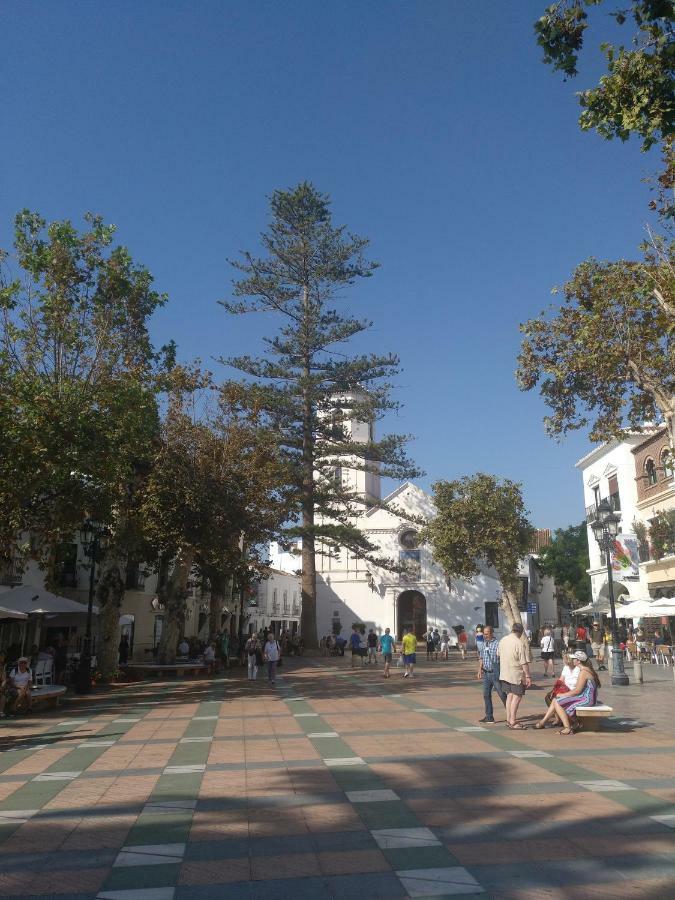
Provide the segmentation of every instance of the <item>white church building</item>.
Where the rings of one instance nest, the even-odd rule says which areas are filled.
[[[342,485],[365,500],[363,512],[353,519],[370,542],[378,547],[375,557],[389,559],[405,567],[405,573],[394,572],[378,567],[342,547],[338,554],[321,553],[317,544],[317,635],[340,634],[347,639],[353,624],[361,623],[381,634],[387,626],[399,640],[405,627],[411,626],[419,638],[432,626],[454,635],[453,626],[463,625],[470,635],[477,624],[491,624],[499,633],[506,633],[503,614],[500,606],[501,586],[495,572],[486,568],[470,583],[459,580],[448,582],[441,567],[434,561],[429,546],[419,543],[417,520],[433,518],[434,508],[431,496],[411,482],[404,483],[385,498],[385,505],[395,508],[396,513],[375,504],[381,500],[380,475],[373,466],[369,471],[349,467],[349,459],[336,459],[334,477],[341,479]],[[286,572],[297,572],[301,565],[299,545],[291,552],[282,552],[272,545],[272,566]],[[353,440],[365,443],[372,439],[372,425],[353,420],[344,423]]]

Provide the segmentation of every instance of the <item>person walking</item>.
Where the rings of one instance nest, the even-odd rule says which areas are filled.
[[[396,645],[394,640],[390,633],[389,627],[387,627],[384,634],[380,636],[380,642],[379,647],[380,651],[383,655],[384,669],[384,678],[390,678],[390,667],[395,649]]]
[[[599,669],[604,669],[604,634],[599,622],[594,622],[590,631],[590,641],[593,657],[597,660]]]
[[[544,677],[555,677],[554,665],[555,643],[551,630],[547,625],[544,629],[540,642],[541,658],[544,663]]]
[[[477,625],[475,632],[475,641],[476,645],[477,657],[480,658],[480,651],[484,643],[484,629],[482,625]]]
[[[464,661],[466,659],[467,655],[468,639],[468,635],[466,631],[463,626],[459,626],[461,630],[458,633],[458,640],[461,657]]]
[[[512,626],[511,633],[500,640],[498,650],[501,686],[506,694],[506,705],[507,725],[510,729],[525,730],[526,726],[518,722],[517,715],[518,709],[526,688],[531,685],[531,679],[527,652],[523,640],[524,627],[521,623],[516,622]]]
[[[494,689],[502,703],[506,706],[506,694],[502,688],[500,681],[500,667],[498,653],[499,643],[494,636],[493,628],[486,625],[483,631],[483,639],[482,646],[478,648],[479,660],[477,679],[482,681],[485,715],[479,721],[486,724],[495,724],[492,696],[492,690]]]
[[[405,668],[404,677],[414,678],[414,666],[416,663],[416,658],[417,638],[410,627],[405,627],[402,642],[403,659]]]
[[[281,654],[280,646],[276,639],[273,631],[270,631],[264,649],[264,659],[267,663],[268,677],[268,683],[272,684],[276,684],[276,672],[277,664],[280,658]]]
[[[351,660],[351,664],[352,668],[356,666],[356,659],[360,657],[362,666],[364,662],[361,652],[361,636],[356,626],[354,626],[350,636],[349,643],[352,655]]]
[[[434,650],[435,650],[434,641],[433,630],[430,628],[424,637],[426,644],[426,657],[427,661],[433,660]]]
[[[260,642],[256,634],[252,634],[248,640],[246,646],[246,650],[248,666],[248,680],[256,680],[258,672],[259,660],[261,652]]]
[[[367,643],[368,663],[377,666],[377,652],[378,640],[377,636],[371,627],[367,636]]]

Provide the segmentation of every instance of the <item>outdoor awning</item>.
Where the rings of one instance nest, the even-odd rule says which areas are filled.
[[[638,599],[624,606],[617,606],[616,611],[617,618],[633,619],[653,616],[659,614],[654,611],[651,603],[642,599]]]
[[[0,606],[29,615],[34,614],[60,615],[69,614],[86,614],[87,608],[84,604],[52,593],[43,588],[39,588],[29,585],[22,585],[18,587],[9,589],[0,593]],[[99,609],[94,605],[93,611],[96,615]]]
[[[596,604],[591,603],[572,611],[576,614],[594,614],[598,615],[603,614],[609,614],[610,610],[609,601],[601,597]]]
[[[10,609],[4,606],[0,606],[0,619],[7,619],[24,620],[28,618],[27,614],[14,609]]]

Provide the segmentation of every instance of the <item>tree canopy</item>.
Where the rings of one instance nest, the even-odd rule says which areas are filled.
[[[125,247],[112,245],[115,231],[98,216],[85,215],[87,228],[80,233],[68,220],[48,223],[36,213],[23,210],[15,219],[15,255],[3,253],[0,286],[0,427],[3,437],[3,453],[0,460],[0,537],[3,555],[10,556],[19,535],[30,531],[38,558],[78,527],[88,513],[109,522],[125,486],[133,477],[135,463],[157,428],[157,414],[154,374],[161,357],[151,346],[147,320],[167,298],[154,289],[151,273],[133,260]]]
[[[285,530],[288,537],[302,537],[302,634],[309,647],[317,644],[315,551],[331,552],[342,545],[365,557],[377,551],[355,524],[354,517],[374,498],[356,493],[335,476],[342,462],[350,468],[401,480],[417,473],[404,451],[405,436],[387,435],[379,441],[355,439],[346,424],[351,418],[369,424],[397,405],[390,400],[388,380],[398,372],[398,358],[391,354],[363,353],[349,356],[343,345],[369,329],[371,322],[339,310],[344,290],[371,276],[378,266],[364,256],[369,241],[333,224],[329,198],[306,181],[286,191],[275,191],[270,200],[271,222],[262,237],[263,257],[246,252],[234,265],[244,276],[233,285],[236,300],[222,303],[230,313],[269,312],[281,318],[278,334],[265,340],[266,350],[264,357],[242,356],[225,361],[243,373],[246,379],[239,385],[241,407],[255,409],[273,432],[289,470],[288,495],[290,515],[298,519]]]
[[[585,523],[555,530],[551,543],[541,551],[540,563],[544,573],[552,577],[557,587],[561,587],[578,606],[587,603],[591,600],[591,585],[588,573],[589,555],[587,527]]]
[[[545,418],[546,430],[554,437],[589,425],[591,440],[598,441],[619,435],[627,428],[639,430],[645,422],[661,418],[668,424],[672,444],[675,385],[675,341],[672,329],[674,304],[672,252],[666,257],[647,259],[645,263],[587,261],[578,266],[572,278],[563,288],[564,303],[521,325],[523,340],[518,362],[517,379],[522,391],[537,387],[552,413]]]
[[[498,575],[503,589],[502,606],[510,623],[521,621],[518,605],[518,563],[529,550],[533,534],[533,527],[528,520],[520,485],[507,479],[501,480],[492,475],[479,473],[474,476],[465,476],[458,480],[437,482],[433,485],[434,501],[437,513],[424,530],[423,538],[431,543],[434,559],[442,566],[448,578],[461,578],[469,581],[479,574],[481,561],[494,568]]]
[[[595,129],[604,138],[618,138],[624,141],[634,134],[642,138],[642,150],[647,150],[655,143],[666,140],[672,135],[675,116],[674,90],[675,84],[675,4],[670,0],[628,0],[624,3],[604,3],[604,8],[612,7],[608,14],[618,26],[629,32],[627,45],[604,40],[600,46],[608,65],[597,86],[580,91],[578,95],[582,111],[578,122],[583,130]],[[582,51],[589,22],[588,8],[603,6],[603,0],[558,0],[547,8],[534,26],[538,42],[544,52],[544,62],[568,77],[577,76],[579,55]]]

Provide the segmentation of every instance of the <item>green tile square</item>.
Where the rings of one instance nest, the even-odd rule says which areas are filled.
[[[357,803],[354,807],[363,821],[369,829],[407,827],[419,827],[420,823],[415,814],[402,802],[389,801],[391,802]]]
[[[175,863],[162,865],[121,867],[112,869],[106,881],[102,890],[105,891],[175,886],[178,881],[180,870],[180,864]]]
[[[139,816],[132,828],[126,840],[127,845],[152,845],[178,843],[187,842],[192,822],[192,811],[186,813],[177,812],[173,814],[149,814]]]
[[[198,799],[203,773],[198,772],[180,775],[172,774],[160,776],[152,792],[149,802],[155,802],[165,800],[177,800]]]
[[[443,846],[436,847],[415,847],[384,850],[383,854],[394,870],[399,871],[408,869],[443,868],[460,865],[454,856]]]

